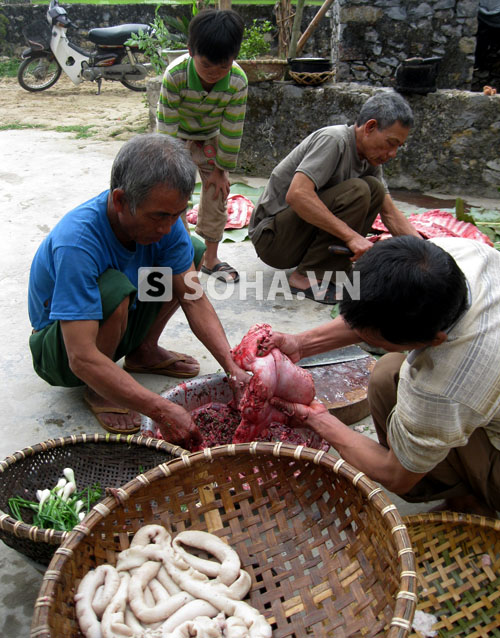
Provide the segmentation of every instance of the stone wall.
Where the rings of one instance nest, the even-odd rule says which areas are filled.
[[[369,3],[362,0],[336,0],[333,10],[332,41],[333,56],[337,69],[337,80],[342,81],[355,81],[373,85],[390,86],[397,66],[404,59],[412,57],[429,57],[438,56],[442,58],[437,81],[438,88],[451,88],[470,89],[474,65],[479,0],[426,0],[419,2],[412,0],[375,0]]]
[[[424,191],[432,190],[458,194],[465,192],[479,196],[498,198],[500,183],[500,162],[498,150],[500,135],[500,95],[488,97],[478,93],[455,90],[439,90],[426,96],[416,95],[407,97],[415,113],[415,126],[404,148],[400,150],[396,158],[383,167],[390,187]],[[377,90],[390,90],[352,83],[341,83],[316,87],[302,87],[286,82],[253,84],[249,88],[248,106],[238,169],[250,175],[267,177],[278,162],[309,133],[324,126],[342,123],[353,123],[361,105]],[[156,104],[158,99],[161,77],[148,82],[148,99],[150,106],[150,123],[154,128]]]

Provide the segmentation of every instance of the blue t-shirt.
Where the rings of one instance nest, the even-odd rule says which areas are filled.
[[[66,214],[43,241],[33,259],[29,281],[28,308],[31,324],[36,331],[57,320],[102,320],[102,305],[97,281],[99,276],[108,269],[114,269],[124,273],[136,288],[138,284],[138,271],[139,267],[168,266],[174,275],[184,272],[190,268],[194,254],[192,243],[181,219],[177,220],[168,234],[164,235],[160,241],[146,246],[136,244],[135,250],[129,250],[122,245],[114,234],[107,216],[107,204],[109,191],[105,191]]]

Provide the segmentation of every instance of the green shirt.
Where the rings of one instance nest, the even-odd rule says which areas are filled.
[[[157,112],[157,131],[185,139],[196,140],[209,139],[218,136],[215,165],[222,170],[233,170],[236,166],[243,130],[246,107],[248,85],[246,76],[242,69],[234,62],[229,73],[215,84],[209,92],[205,90],[195,69],[193,60],[188,53],[176,60],[167,68],[163,77]]]

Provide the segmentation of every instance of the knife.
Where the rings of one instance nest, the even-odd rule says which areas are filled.
[[[370,354],[358,346],[355,345],[333,350],[301,359],[296,365],[303,367],[311,367],[348,362],[349,361],[356,360],[371,356]]]

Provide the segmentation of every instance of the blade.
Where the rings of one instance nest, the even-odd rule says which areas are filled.
[[[333,364],[346,362],[371,356],[370,354],[358,346],[355,345],[333,350],[301,359],[297,364],[299,367],[309,367]]]

